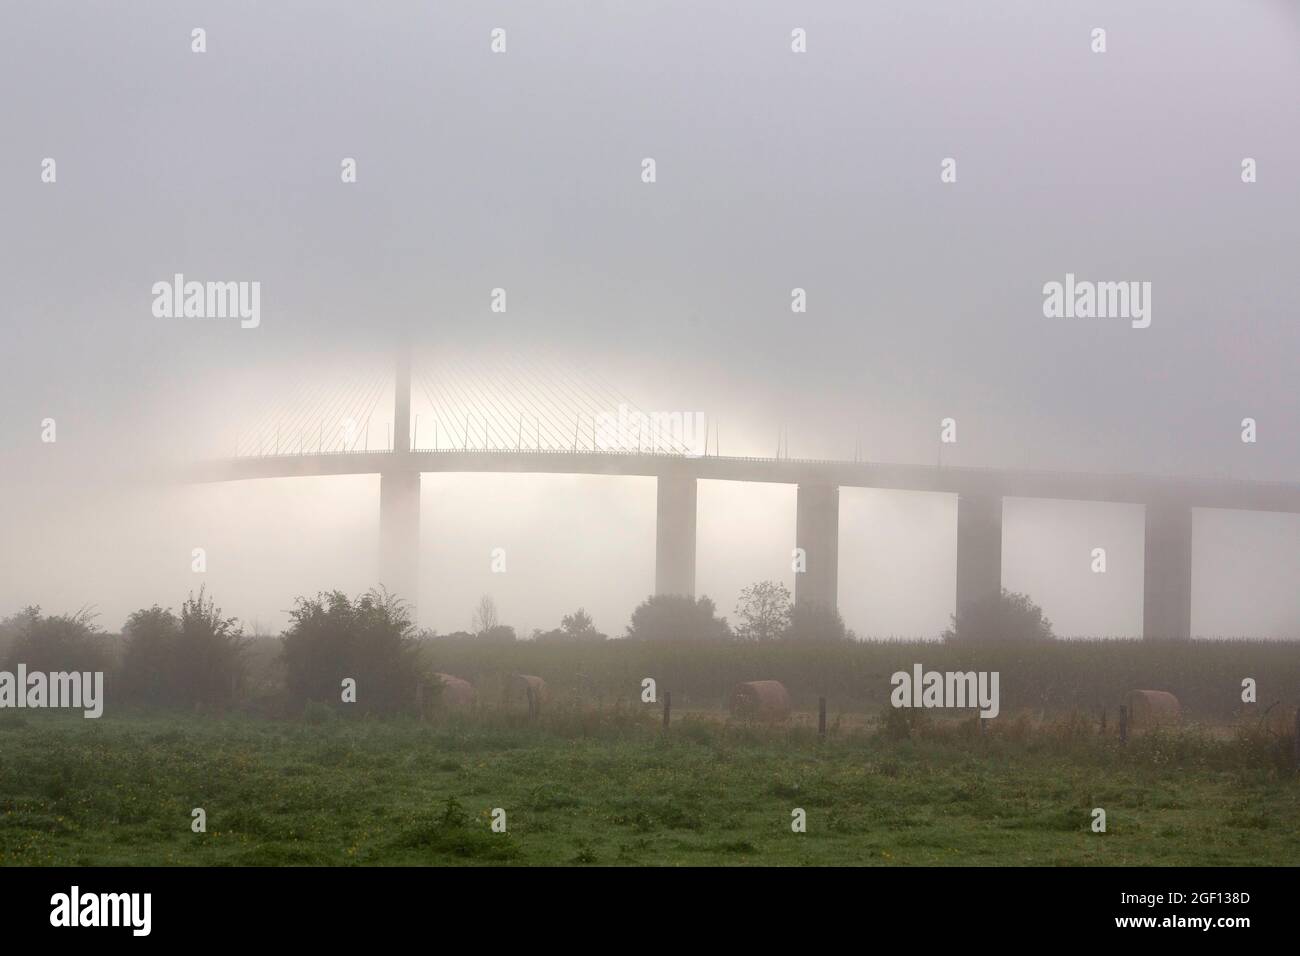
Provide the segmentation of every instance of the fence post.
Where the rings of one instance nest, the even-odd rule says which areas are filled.
[[[665,731],[670,727],[671,708],[671,692],[665,692],[663,714],[662,726]]]
[[[818,723],[818,734],[821,739],[825,739],[826,735],[826,699],[824,695],[819,698]]]
[[[1105,708],[1103,707],[1101,711],[1100,726],[1099,735],[1104,737],[1106,735],[1107,725],[1107,713]]]
[[[1300,772],[1300,708],[1298,706],[1294,722],[1294,748],[1296,767]]]
[[[1126,743],[1128,735],[1128,710],[1126,705],[1121,705],[1119,719],[1119,734],[1121,743]]]
[[[536,698],[533,686],[529,683],[526,687],[526,692],[528,708],[528,716],[530,720],[535,720],[537,715]]]
[[[415,695],[417,715],[420,720],[424,719],[423,682],[418,680],[416,682]]]

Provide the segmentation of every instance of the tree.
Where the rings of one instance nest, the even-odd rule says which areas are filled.
[[[803,600],[795,603],[790,615],[790,623],[787,635],[795,640],[814,642],[835,642],[853,638],[852,632],[847,630],[841,616],[836,608],[819,602]]]
[[[608,636],[596,629],[592,617],[582,607],[573,613],[562,617],[560,627],[545,631],[537,629],[532,633],[533,640],[544,643],[565,643],[604,642]]]
[[[656,641],[714,641],[727,639],[732,635],[726,619],[716,617],[714,602],[706,596],[695,598],[685,595],[653,595],[641,603],[635,610],[627,630],[627,637]]]
[[[580,608],[572,614],[562,617],[561,624],[561,629],[567,638],[577,641],[602,641],[606,639],[606,635],[598,631],[590,614],[584,608]]]
[[[29,606],[20,611],[0,620],[0,660],[8,661],[11,648],[20,636],[24,634],[34,621],[40,618],[40,606]]]
[[[8,656],[7,669],[13,671],[20,662],[31,672],[80,671],[105,671],[109,657],[103,642],[103,635],[93,623],[96,615],[86,607],[72,615],[41,616],[39,606],[33,606],[7,619],[5,623],[14,633]]]
[[[475,638],[478,643],[485,644],[512,644],[518,639],[515,629],[508,625],[497,624],[478,633]]]
[[[136,611],[127,619],[122,631],[125,644],[121,673],[123,690],[129,696],[153,705],[177,703],[180,696],[175,682],[181,638],[181,622],[171,610],[156,606]]]
[[[416,686],[422,677],[418,663],[414,628],[404,602],[380,588],[352,600],[340,591],[324,592],[311,599],[300,597],[291,615],[292,623],[282,640],[288,690],[295,700],[324,702],[340,706],[344,678],[356,680],[357,702],[346,705],[362,711],[391,712],[414,707]]]
[[[180,620],[180,630],[172,672],[173,689],[181,701],[191,704],[214,704],[226,702],[235,696],[237,680],[242,677],[244,666],[243,656],[248,643],[236,618],[223,618],[221,611],[202,587],[197,597],[192,593],[182,605]]]
[[[784,635],[789,628],[792,608],[790,592],[783,584],[771,581],[761,581],[744,588],[734,613],[740,622],[736,629],[737,635],[748,640],[764,641],[776,639]]]
[[[962,615],[952,615],[953,627],[943,633],[943,640],[1028,642],[1054,639],[1051,622],[1044,617],[1041,609],[1025,594],[1010,592],[1004,587],[999,595],[991,595],[969,606]]]
[[[480,598],[473,617],[472,628],[476,635],[480,635],[497,627],[499,622],[495,600],[489,595],[485,594]]]
[[[413,625],[406,603],[382,589],[370,591],[355,602],[354,609],[357,628],[351,647],[353,675],[369,697],[366,709],[391,712],[412,706],[420,676]]]

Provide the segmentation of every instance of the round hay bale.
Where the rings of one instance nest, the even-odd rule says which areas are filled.
[[[449,674],[438,672],[433,675],[435,681],[441,683],[441,690],[436,699],[438,709],[445,711],[466,711],[473,707],[476,695],[473,685],[467,681]]]
[[[1150,690],[1136,690],[1129,693],[1127,699],[1129,718],[1129,726],[1131,730],[1141,730],[1176,724],[1181,718],[1181,707],[1177,698],[1169,692]]]
[[[773,680],[742,682],[733,689],[730,699],[730,710],[733,716],[747,720],[781,721],[789,716],[791,707],[789,694],[781,682]]]
[[[513,674],[506,680],[504,693],[505,703],[510,706],[527,706],[529,688],[531,688],[535,702],[539,706],[548,702],[549,694],[546,683],[541,677],[532,675]]]

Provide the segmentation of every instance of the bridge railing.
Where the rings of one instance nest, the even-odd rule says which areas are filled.
[[[462,456],[468,455],[602,457],[671,459],[684,461],[704,460],[770,465],[819,466],[842,468],[908,468],[994,476],[1008,473],[1052,479],[1086,479],[1131,480],[1153,482],[1178,482],[1186,484],[1226,484],[1261,488],[1296,489],[1297,482],[1247,479],[1218,476],[1175,476],[1131,471],[1099,473],[1050,470],[1010,469],[994,466],[960,465],[922,465],[874,460],[858,460],[756,456],[723,456],[715,454],[692,456],[677,452],[632,449],[490,448],[416,448],[404,454]],[[333,457],[340,456],[386,456],[400,454],[390,449],[340,449],[332,451],[300,452],[287,451],[235,456],[228,461]]]

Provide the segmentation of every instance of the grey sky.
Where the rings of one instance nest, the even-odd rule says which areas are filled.
[[[373,584],[378,480],[342,479],[149,492],[118,481],[119,466],[230,452],[231,439],[290,376],[381,361],[401,328],[427,351],[552,351],[599,370],[647,409],[703,410],[721,425],[723,454],[770,454],[784,424],[792,456],[869,458],[935,462],[940,418],[957,418],[960,440],[943,454],[953,464],[1299,479],[1300,11],[1289,2],[529,3],[8,3],[0,23],[0,83],[6,91],[0,169],[2,334],[0,615],[33,601],[59,611],[94,602],[110,628],[141,603],[177,604],[191,586],[190,548],[209,548],[208,584],[227,611],[277,628],[294,593]],[[506,622],[549,628],[580,603],[615,634],[653,581],[653,483],[643,481],[425,476],[422,620],[443,630],[467,626],[478,593],[495,592]],[[1007,503],[1004,582],[1037,598],[1062,633],[1130,634],[1140,627],[1142,517],[1133,507],[1018,501]],[[955,503],[941,496],[844,493],[840,600],[848,624],[863,634],[937,634],[951,610]],[[1299,636],[1300,518],[1198,513],[1193,631]],[[730,613],[740,586],[762,576],[791,579],[792,487],[703,487],[700,493],[699,586]],[[152,317],[150,286],[173,275],[262,282],[262,325]],[[1121,319],[1044,319],[1041,287],[1065,276],[1153,283],[1152,327],[1138,331]],[[1090,574],[1087,554],[1101,543],[1113,554],[1107,576]],[[512,555],[508,575],[490,575],[485,555],[499,545]],[[808,314],[791,315],[790,289],[808,289]],[[488,293],[506,286],[509,313],[491,314]],[[508,54],[489,53],[491,28],[507,29]],[[358,159],[358,183],[340,184],[341,158]],[[1257,444],[1238,440],[1244,416],[1259,420]],[[808,30],[808,53],[790,53],[791,28]],[[958,182],[939,183],[942,158],[957,158]],[[57,445],[39,443],[44,417],[58,420]],[[58,184],[40,182],[42,158],[57,159]],[[207,29],[208,53],[189,52],[194,26]],[[1257,159],[1259,182],[1241,183],[1242,157]],[[655,157],[659,181],[641,184],[640,161]],[[1106,28],[1108,52],[1090,52],[1092,28]]]

